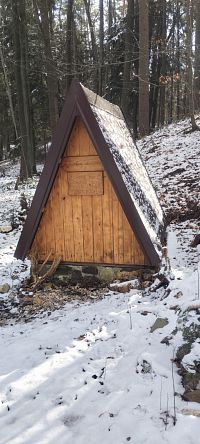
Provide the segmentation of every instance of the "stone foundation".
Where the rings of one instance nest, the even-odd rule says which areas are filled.
[[[110,284],[116,280],[122,282],[137,279],[141,281],[153,281],[153,275],[157,270],[154,268],[138,267],[138,268],[129,266],[125,267],[115,266],[89,265],[73,265],[65,264],[61,263],[55,271],[53,279],[63,282],[63,284],[76,285],[87,288],[94,287],[98,288]],[[42,274],[44,275],[50,266],[52,264],[46,264],[42,270]]]

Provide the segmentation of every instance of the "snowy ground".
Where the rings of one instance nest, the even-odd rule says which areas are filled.
[[[77,444],[124,443],[128,441],[139,444],[155,444],[168,443],[173,444],[177,440],[186,444],[197,443],[200,419],[184,415],[180,412],[188,405],[179,398],[182,391],[180,380],[175,371],[176,406],[177,424],[173,426],[173,396],[172,369],[173,347],[160,344],[161,340],[176,327],[176,314],[170,312],[170,323],[163,329],[150,334],[150,328],[158,315],[169,316],[169,311],[159,302],[142,299],[142,295],[134,291],[128,295],[107,295],[104,300],[97,303],[80,305],[75,303],[67,306],[64,310],[34,321],[30,324],[3,327],[1,331],[0,424],[2,444],[39,443],[72,443]],[[144,309],[149,311],[148,316],[141,315]],[[133,329],[130,328],[130,305]],[[148,362],[149,368],[145,367],[144,362]],[[195,403],[189,407],[195,408]]]
[[[186,321],[185,314],[188,308],[199,303],[198,266],[198,258],[196,249],[191,247],[191,242],[198,231],[199,219],[174,221],[169,228],[169,239],[168,243],[171,268],[171,280],[167,289],[156,290],[157,280],[149,291],[133,289],[126,294],[108,292],[103,299],[85,303],[75,300],[58,311],[41,313],[29,323],[17,323],[11,320],[0,328],[0,444],[53,444],[57,442],[64,444],[120,444],[128,442],[138,444],[173,444],[177,441],[186,444],[198,444],[199,440],[200,418],[187,413],[193,409],[200,411],[198,403],[187,403],[181,399],[184,390],[173,359],[177,349],[183,340],[180,325],[185,322],[189,325],[197,318],[196,312],[191,310]],[[0,301],[8,301],[23,278],[29,271],[28,260],[25,264],[14,259],[13,254],[20,232],[20,227],[7,234],[0,234],[0,283],[9,283],[12,291],[0,297]],[[13,190],[18,167],[9,165],[4,172],[0,171],[0,226],[9,224],[14,210],[16,222],[18,220],[20,195],[23,191],[29,199],[33,194],[37,178],[17,191]],[[191,353],[184,358],[186,366],[190,366],[193,358],[199,354],[199,339],[197,339]],[[151,332],[152,325],[160,318],[167,320],[166,325]],[[164,204],[171,209],[173,191],[171,185]],[[177,199],[174,207],[182,212],[188,206],[187,199],[179,206]],[[169,337],[168,345],[160,342]],[[177,190],[177,181],[174,185],[174,197]],[[181,158],[183,161],[183,148],[181,144]],[[175,386],[175,412],[173,377]],[[160,180],[163,173],[160,165]],[[188,150],[188,144],[185,150],[185,158]],[[158,175],[155,180],[160,184]],[[172,334],[177,328],[177,334]]]

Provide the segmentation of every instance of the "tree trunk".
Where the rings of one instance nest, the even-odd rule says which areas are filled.
[[[177,72],[177,77],[176,98],[176,112],[177,120],[181,119],[180,118],[180,75],[180,7],[179,0],[177,0],[176,4],[176,8],[177,26],[177,45],[176,54]]]
[[[193,77],[192,56],[192,42],[193,20],[193,9],[192,0],[186,0],[186,6],[187,28],[186,44],[187,48],[187,61],[188,83],[188,94],[189,108],[190,120],[191,118],[192,131],[194,131],[199,128],[198,127],[195,120],[194,113],[194,96]]]
[[[104,52],[103,48],[104,40],[104,13],[103,0],[99,0],[100,19],[99,26],[99,43],[100,47],[99,54],[99,85],[98,92],[102,97],[103,87],[103,70]]]
[[[15,136],[17,140],[18,138],[18,134],[17,127],[14,110],[12,96],[11,92],[10,83],[8,77],[5,60],[4,59],[3,51],[0,43],[0,58],[2,66],[2,70],[3,70],[5,86],[8,99],[9,103],[10,111],[14,128],[15,132]]]
[[[111,35],[111,30],[113,22],[113,9],[112,0],[108,0],[108,37],[112,36]]]
[[[20,180],[24,180],[31,176],[35,168],[33,138],[33,131],[31,117],[31,106],[29,85],[28,78],[28,63],[27,40],[26,14],[25,9],[25,0],[12,0],[13,28],[14,32],[13,36],[14,38],[15,60],[15,71],[16,79],[17,99],[20,130],[21,163],[20,172]]]
[[[66,48],[66,57],[67,71],[66,88],[67,92],[69,88],[72,80],[73,72],[73,0],[68,0],[67,13],[67,29]]]
[[[131,69],[132,65],[134,41],[133,37],[134,19],[134,0],[128,0],[127,15],[126,21],[125,40],[125,50],[124,59],[123,80],[122,89],[121,102],[121,106],[124,114],[128,122],[130,119],[129,112],[130,108],[131,88]]]
[[[194,85],[195,93],[195,107],[199,112],[200,106],[200,1],[196,0],[195,3],[195,12],[196,22],[195,43],[195,60],[194,73],[195,81]]]
[[[138,0],[135,0],[134,5],[134,41],[133,52],[134,56],[133,73],[136,75],[133,75],[132,94],[133,117],[133,129],[135,138],[139,137],[138,136],[138,115],[139,93],[139,81],[138,77],[139,71],[139,47],[138,43],[139,39],[139,7]]]
[[[58,82],[55,64],[53,58],[51,43],[51,28],[52,28],[50,11],[51,7],[49,4],[48,0],[33,0],[34,7],[37,20],[41,33],[44,45],[45,59],[46,70],[47,78],[47,86],[49,107],[49,111],[50,125],[52,133],[54,132],[58,118],[59,114],[58,109]]]
[[[139,128],[140,136],[143,137],[149,134],[149,4],[149,0],[139,0]]]
[[[92,74],[93,74],[93,81],[95,92],[98,92],[98,72],[97,68],[98,60],[98,52],[97,48],[95,35],[94,33],[94,29],[91,17],[90,10],[90,6],[88,1],[86,0],[84,0],[85,9],[88,21],[88,23],[90,31],[91,40],[92,48],[92,52],[93,62],[94,66]]]
[[[159,106],[160,110],[160,117],[159,122],[162,127],[165,123],[165,94],[166,86],[165,88],[166,70],[166,0],[161,0],[160,4],[161,18],[161,41],[159,47],[160,45],[161,57],[161,70],[160,74],[164,81],[160,83],[160,102]]]

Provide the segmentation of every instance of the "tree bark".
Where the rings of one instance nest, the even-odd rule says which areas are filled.
[[[31,176],[35,168],[34,154],[33,131],[31,115],[31,107],[30,92],[28,78],[28,59],[27,36],[26,14],[25,7],[25,0],[12,0],[12,11],[14,36],[15,62],[15,73],[16,79],[17,99],[20,130],[21,163],[20,172],[20,180],[24,180]]]
[[[161,20],[161,41],[159,47],[160,45],[161,57],[161,70],[160,74],[162,79],[164,79],[163,83],[160,83],[160,101],[159,105],[160,111],[160,115],[159,122],[162,127],[165,123],[165,92],[166,88],[165,84],[166,74],[166,0],[161,0],[160,4]]]
[[[198,127],[195,120],[194,111],[194,92],[193,77],[192,56],[192,42],[193,20],[193,7],[192,0],[186,0],[186,9],[187,31],[186,41],[187,51],[187,62],[188,84],[188,94],[189,108],[190,120],[191,118],[192,131],[194,131],[198,129]]]
[[[99,51],[99,83],[98,92],[102,97],[103,87],[103,71],[104,51],[103,47],[104,41],[104,13],[103,0],[99,0],[100,19],[99,26],[99,46],[100,44]]]
[[[13,103],[11,91],[10,87],[10,83],[8,77],[5,60],[4,59],[3,51],[0,43],[0,58],[4,75],[4,79],[6,90],[7,95],[9,103],[10,111],[14,128],[15,134],[16,139],[18,139],[17,123],[16,122],[15,116]]]
[[[133,53],[134,41],[133,37],[134,17],[134,0],[128,0],[127,15],[126,19],[125,42],[124,66],[123,73],[122,96],[121,97],[121,106],[124,114],[128,122],[129,120],[130,99],[131,97],[131,70],[133,63],[132,61],[133,57]]]
[[[54,132],[58,118],[59,114],[58,109],[58,82],[56,70],[52,52],[51,39],[51,30],[52,26],[51,21],[51,6],[47,0],[33,0],[34,8],[37,21],[42,36],[44,47],[45,56],[45,60],[47,79],[47,87],[48,95],[49,111],[50,125],[52,133]]]
[[[69,88],[72,80],[73,72],[73,0],[68,0],[67,13],[67,29],[66,48],[66,55],[67,73],[66,88],[67,92]]]
[[[177,68],[177,72],[178,80],[177,78],[176,97],[176,112],[177,120],[181,119],[180,118],[180,108],[181,104],[180,95],[180,7],[179,0],[177,0],[176,3],[176,8],[177,26],[177,39],[176,58]]]
[[[98,53],[95,35],[94,31],[94,27],[92,21],[90,11],[90,6],[88,1],[86,0],[84,0],[85,9],[88,21],[88,23],[90,31],[91,41],[92,48],[93,66],[94,64],[93,72],[93,76],[92,74],[93,79],[93,83],[95,91],[96,92],[98,92],[99,89],[98,86],[99,81],[98,76],[98,71],[97,67],[98,63]]]
[[[141,138],[149,134],[149,0],[139,0],[139,131]]]
[[[196,0],[195,3],[195,14],[196,22],[195,43],[195,59],[194,74],[195,80],[194,84],[195,96],[195,107],[199,112],[200,106],[200,1]]]

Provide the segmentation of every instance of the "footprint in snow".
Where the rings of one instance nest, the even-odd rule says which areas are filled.
[[[70,428],[71,427],[72,427],[78,422],[82,419],[85,417],[80,415],[75,415],[71,414],[73,415],[66,416],[63,420],[64,425]]]
[[[33,397],[32,399],[35,400],[39,394],[39,390]]]
[[[62,405],[64,403],[63,398],[61,395],[60,397],[56,398],[55,402],[56,406]]]

